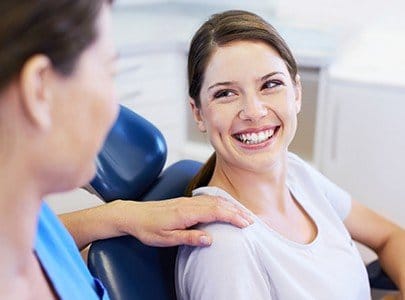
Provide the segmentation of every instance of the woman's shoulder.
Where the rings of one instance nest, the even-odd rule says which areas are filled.
[[[241,229],[225,223],[213,223],[211,224],[198,226],[197,228],[205,231],[212,236],[213,242],[211,246],[207,247],[180,246],[176,262],[176,285],[178,295],[185,296],[185,299],[195,299],[236,298],[231,295],[239,295],[238,299],[246,299],[246,297],[251,291],[247,290],[246,286],[253,287],[261,282],[258,278],[262,278],[262,266],[260,257],[257,253],[253,236],[255,231],[254,227],[256,223],[245,228]]]
[[[248,242],[250,239],[250,237],[254,230],[251,230],[256,226],[252,225],[244,228],[239,228],[232,225],[228,223],[216,222],[217,223],[203,224],[199,225],[198,228],[209,233],[212,237],[224,242],[229,241],[235,241],[244,242],[242,241]]]
[[[209,247],[180,246],[177,257],[177,270],[179,274],[188,273],[188,270],[193,270],[197,269],[208,274],[216,274],[222,270],[226,269],[230,271],[239,272],[239,270],[249,268],[253,265],[256,265],[258,256],[256,253],[254,239],[251,238],[252,234],[252,225],[242,229],[233,226],[229,224],[221,223],[212,223],[198,226],[198,229],[203,230],[211,236],[213,241]],[[217,275],[221,277],[223,275]]]
[[[234,226],[228,223],[218,222],[211,223],[203,224],[198,224],[196,228],[203,231],[207,232],[213,239],[213,245],[209,246],[212,249],[235,247],[234,243],[239,245],[237,246],[239,247],[252,242],[253,232],[258,228],[254,224],[242,229]],[[239,206],[244,209],[246,209],[240,203],[224,190],[218,187],[212,186],[208,186],[199,188],[193,191],[193,195],[200,195],[202,194],[215,196],[219,196],[234,204]]]
[[[256,251],[254,235],[256,223],[242,229],[226,223],[216,222],[218,223],[202,224],[198,225],[197,229],[207,232],[212,238],[212,244],[208,247],[203,247],[183,246],[179,247],[178,256],[178,262],[181,265],[187,265],[204,266],[204,268],[215,268],[222,265],[223,263],[227,264],[231,262],[236,263],[241,262],[239,261],[247,262],[247,257],[256,257],[255,253]]]

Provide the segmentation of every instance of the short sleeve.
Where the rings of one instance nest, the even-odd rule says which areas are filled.
[[[352,199],[350,194],[331,181],[317,170],[304,161],[295,154],[289,153],[290,167],[294,168],[293,172],[296,176],[300,177],[301,182],[310,184],[307,179],[308,175],[313,184],[325,197],[329,201],[331,205],[334,209],[339,217],[343,222],[350,212],[352,203]]]
[[[260,263],[260,260],[252,244],[243,232],[248,228],[242,229],[235,228],[230,225],[217,223],[215,224],[206,225],[203,229],[209,232],[213,238],[213,244],[209,247],[201,248],[185,246],[180,247],[176,264],[176,286],[178,299],[184,300],[193,299],[209,300],[214,299],[222,300],[229,299],[237,300],[248,299],[271,299],[271,294],[269,281]]]

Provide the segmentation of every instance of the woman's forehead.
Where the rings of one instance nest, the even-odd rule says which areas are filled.
[[[206,68],[204,77],[206,82],[219,78],[228,79],[233,78],[250,76],[259,76],[261,77],[272,72],[288,72],[287,66],[276,50],[272,47],[264,42],[250,41],[238,41],[217,47],[211,56]]]

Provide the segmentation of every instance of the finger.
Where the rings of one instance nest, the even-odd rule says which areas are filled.
[[[253,221],[250,216],[245,213],[241,211],[234,212],[227,209],[219,208],[215,208],[212,212],[208,212],[208,218],[207,222],[222,222],[229,223],[240,228],[244,228],[252,224],[254,222]]]
[[[172,246],[176,245],[180,245],[201,246],[205,247],[206,246],[210,246],[212,243],[212,239],[208,234],[203,231],[191,229],[187,229],[189,230],[181,230],[173,231],[171,235],[168,239],[167,242]]]
[[[205,202],[204,209],[208,214],[212,213],[208,217],[213,219],[207,219],[206,222],[221,221],[231,223],[239,227],[245,227],[254,223],[251,215],[248,211],[243,208],[236,205],[221,197],[216,196],[212,196],[202,195],[199,199],[195,199],[201,203]]]
[[[239,223],[241,217],[244,224],[242,227],[245,227],[253,223],[253,220],[250,212],[247,211],[247,209],[235,204],[224,198],[219,196],[211,196],[214,204],[218,209],[217,213],[218,221],[222,221],[230,223],[238,226],[240,225],[235,224],[233,220]],[[236,219],[232,218],[232,214],[234,214]],[[247,225],[246,222],[244,222],[247,221]]]
[[[246,216],[239,211],[235,211],[220,207],[216,206],[216,207],[212,206],[208,206],[199,209],[190,211],[185,217],[187,218],[186,222],[188,225],[187,227],[198,223],[202,223],[221,222],[229,223],[240,228],[243,228],[248,226],[252,223],[251,218]]]

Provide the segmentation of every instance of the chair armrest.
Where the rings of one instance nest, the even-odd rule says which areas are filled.
[[[397,288],[395,284],[382,269],[380,265],[378,260],[376,260],[367,265],[367,271],[371,288],[389,290],[397,290]]]
[[[112,300],[124,300],[128,299],[139,300],[176,300],[174,271],[177,251],[177,247],[165,248],[160,248],[143,245],[139,240],[130,236],[119,237],[93,242],[89,250],[88,263],[90,273],[102,281],[109,295]]]

